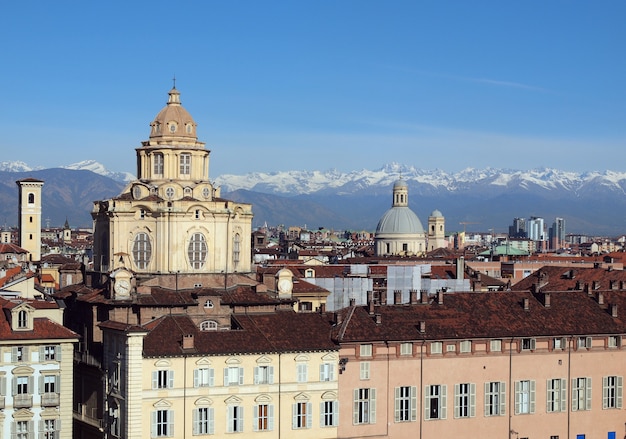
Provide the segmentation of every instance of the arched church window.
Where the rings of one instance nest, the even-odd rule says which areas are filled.
[[[191,134],[193,129],[193,126],[190,124],[186,124],[186,130],[187,134]]]
[[[24,310],[20,310],[18,314],[18,323],[17,327],[20,328],[27,328],[28,326],[27,312]]]
[[[143,232],[136,234],[134,241],[133,252],[132,252],[135,265],[140,269],[146,269],[150,261],[151,257],[151,242],[148,234]]]
[[[201,322],[200,326],[200,330],[203,331],[209,331],[216,330],[218,329],[218,325],[216,321],[208,320],[210,321],[205,321]]]
[[[207,308],[213,308],[214,306],[213,301],[211,299],[207,299],[205,302],[204,307]]]
[[[202,233],[194,233],[191,238],[188,248],[188,254],[189,262],[192,268],[196,269],[200,269],[204,266],[207,255],[207,246],[205,238]]]
[[[29,193],[28,196],[28,203],[30,204],[34,204],[35,202],[35,197],[33,193]]]
[[[234,237],[233,246],[233,260],[236,265],[240,260],[240,255],[241,237],[239,233],[236,233]]]

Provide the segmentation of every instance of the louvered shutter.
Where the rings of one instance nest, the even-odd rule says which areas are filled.
[[[153,371],[152,374],[152,389],[157,389],[158,385],[158,373],[157,371]]]
[[[425,386],[424,393],[425,397],[424,402],[424,419],[429,421],[430,417],[430,407],[431,403],[430,398],[430,386]]]
[[[414,386],[410,386],[410,411],[411,421],[416,421],[417,417],[417,402],[416,389],[418,389]]]
[[[239,385],[243,385],[244,381],[244,371],[243,367],[239,367],[238,372],[238,379]]]
[[[484,410],[485,416],[489,416],[490,414],[490,400],[489,396],[490,392],[490,382],[485,382],[484,385]]]
[[[272,366],[268,366],[268,384],[273,384],[274,380],[274,367]]]
[[[296,403],[294,404],[292,404],[292,429],[297,429],[298,427],[298,404]]]
[[[359,423],[359,389],[354,389],[353,394],[353,424],[356,425]]]
[[[274,407],[273,405],[269,405],[268,408],[268,429],[271,431],[273,431],[274,427]]]
[[[399,422],[400,420],[400,412],[401,414],[400,405],[401,388],[397,386],[394,390],[395,394],[394,395],[395,407],[394,414],[394,418],[395,422]]]
[[[376,422],[376,389],[372,388],[371,390],[370,388],[370,399],[369,397],[370,404],[369,423],[371,424],[375,424]]]
[[[476,411],[476,386],[473,382],[470,385],[470,393],[469,402],[470,406],[469,415],[471,417],[475,417]]]
[[[258,425],[259,421],[259,415],[260,407],[261,406],[257,405],[254,407],[253,416],[253,431],[259,431]],[[254,368],[257,369],[259,368]]]
[[[198,369],[194,369],[193,380],[194,378],[194,388],[198,388],[200,384],[200,379],[199,374],[200,376],[200,370]]]
[[[308,402],[306,404],[306,428],[309,429],[312,427],[312,417],[313,419],[312,412],[312,403]]]
[[[565,379],[561,379],[560,384],[561,382],[560,395],[560,411],[563,412],[567,411],[567,380]]]
[[[536,384],[535,380],[530,380],[529,384],[530,392],[530,412],[531,414],[535,413],[535,404],[536,388]]]
[[[447,385],[441,385],[441,397],[440,395],[441,406],[440,415],[441,413],[440,419],[447,419]]]
[[[213,387],[215,384],[215,370],[214,368],[210,368],[208,369],[209,377],[209,386]]]
[[[193,435],[197,435],[200,433],[200,429],[199,412],[200,409],[197,408],[193,410],[193,417],[192,421],[193,425],[192,432],[193,430]],[[198,371],[196,369],[194,372]]]
[[[520,412],[520,385],[521,385],[519,381],[515,381],[515,413],[517,416]]]
[[[587,410],[591,410],[591,405],[592,401],[591,400],[591,396],[592,386],[591,377],[587,377],[589,378],[586,378],[586,382],[585,397],[586,397],[585,404],[585,409]]]
[[[174,435],[174,424],[173,420],[174,418],[173,414],[173,410],[167,410],[167,436],[169,437],[173,437]]]
[[[174,386],[174,371],[172,370],[168,370],[170,371],[167,371],[168,384],[167,385],[168,388],[173,388]]]
[[[225,368],[224,369],[224,387],[229,386],[229,368],[227,367]]]
[[[620,409],[622,408],[623,392],[623,377],[621,376],[617,376],[616,379],[616,387],[617,385],[616,394],[616,408]]]
[[[338,426],[339,418],[339,402],[337,401],[333,401],[333,415],[332,419],[333,421],[332,425],[334,426]]]
[[[151,436],[153,437],[157,437],[157,413],[158,412],[154,411],[152,412],[151,413]]]
[[[38,380],[39,382],[39,394],[44,394],[45,391],[44,386],[44,375],[40,375]]]
[[[253,370],[253,381],[255,385],[257,385],[261,382],[260,375],[260,368],[257,366],[255,366]]]
[[[500,394],[499,397],[500,408],[499,415],[503,416],[506,415],[506,383],[504,382],[500,382],[499,387]]]
[[[208,408],[208,426],[209,434],[214,434],[215,429],[214,414],[214,408]]]

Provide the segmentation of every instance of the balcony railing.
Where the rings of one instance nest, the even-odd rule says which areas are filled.
[[[84,405],[79,403],[75,409],[73,413],[74,419],[78,420],[97,428],[102,429],[103,425],[103,420],[97,417],[97,408],[89,408]]]
[[[13,404],[14,408],[28,408],[33,406],[33,399],[32,395],[26,394],[18,394],[13,396]]]
[[[60,398],[58,393],[46,393],[42,395],[41,400],[41,405],[44,407],[50,407],[59,406],[59,404]]]

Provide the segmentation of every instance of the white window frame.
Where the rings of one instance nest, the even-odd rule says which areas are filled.
[[[263,384],[273,384],[274,380],[274,367],[270,365],[259,365],[254,368],[254,385]]]
[[[582,336],[577,338],[576,342],[577,341],[576,345],[577,349],[591,349],[592,345],[592,337]]]
[[[515,415],[534,414],[535,412],[536,382],[533,380],[520,380],[515,382]]]
[[[522,338],[520,342],[520,345],[521,351],[534,351],[536,348],[536,339],[527,337],[528,338]]]
[[[455,384],[454,413],[454,418],[464,418],[475,417],[476,401],[476,387],[474,383],[461,383],[459,384]]]
[[[200,368],[194,369],[194,388],[203,387],[213,387],[215,384],[215,372],[214,368],[208,367],[202,367]]]
[[[162,437],[174,437],[174,418],[172,410],[156,410],[152,412],[151,421],[151,437],[155,438]]]
[[[447,385],[426,385],[424,393],[424,419],[426,420],[447,419]],[[433,412],[434,408],[433,403],[436,403],[436,412]]]
[[[360,362],[359,363],[360,375],[360,379],[363,380],[369,380],[370,378],[370,362],[368,361],[362,361]]]
[[[244,371],[243,367],[235,366],[224,367],[224,387],[243,385],[244,381]]]
[[[335,379],[335,365],[332,363],[324,363],[320,364],[320,376],[319,380],[323,382],[330,381],[334,381]]]
[[[460,353],[471,353],[472,347],[472,342],[469,340],[464,340],[460,342],[459,349]]]
[[[244,420],[244,407],[235,405],[228,405],[227,430],[228,433],[243,432]]]
[[[274,427],[274,406],[271,404],[259,404],[254,407],[253,431],[273,431]]]
[[[312,426],[312,403],[307,401],[296,401],[292,406],[292,429],[310,429]]]
[[[571,411],[580,411],[591,410],[592,385],[592,381],[591,377],[577,377],[572,379],[572,400]]]
[[[430,343],[430,353],[433,354],[442,354],[443,352],[443,343],[439,341],[434,341]]]
[[[623,376],[603,376],[603,409],[622,409],[623,391]]]
[[[485,382],[485,416],[504,416],[506,413],[506,382]]]
[[[154,163],[153,171],[155,175],[163,175],[164,167],[164,155],[161,153],[155,153],[153,157],[153,165]]]
[[[193,410],[193,435],[199,435],[214,434],[215,432],[214,407],[198,407]]]
[[[327,401],[322,401],[320,404],[320,427],[334,427],[338,426],[339,416],[339,404],[337,400]]]
[[[354,390],[353,395],[354,408],[353,411],[353,425],[370,424],[376,424],[376,388],[359,388]]]
[[[359,356],[362,357],[372,357],[373,349],[373,345],[371,344],[362,344],[360,345]]]
[[[411,343],[401,343],[400,346],[400,355],[403,356],[411,356],[413,353],[413,344]]]
[[[619,336],[609,336],[607,340],[607,347],[611,349],[615,349],[620,347],[621,343],[621,337]]]
[[[417,387],[413,386],[401,386],[395,388],[394,395],[394,422],[414,422],[417,418]]]
[[[189,242],[187,252],[188,257],[190,265],[194,269],[200,269],[204,267],[208,254],[208,247],[206,239],[204,234],[197,232],[192,235]]]
[[[174,370],[167,370],[163,369],[161,370],[157,370],[152,372],[152,389],[166,389],[174,387]]]
[[[179,158],[180,168],[180,175],[190,175],[191,173],[191,154],[189,153],[181,153]]]
[[[567,339],[564,337],[557,337],[553,338],[553,349],[556,350],[563,350],[567,348]]]
[[[547,379],[546,385],[547,393],[547,402],[546,413],[563,412],[567,411],[567,379]]]
[[[148,233],[144,232],[140,232],[135,235],[133,242],[133,247],[132,251],[133,259],[135,266],[139,269],[146,269],[150,263],[152,252],[152,246],[150,237]]]
[[[59,439],[60,437],[61,428],[60,427],[61,423],[60,419],[44,419],[40,421],[41,429],[41,439]]]
[[[490,352],[502,352],[502,340],[500,339],[494,339],[490,340]]]

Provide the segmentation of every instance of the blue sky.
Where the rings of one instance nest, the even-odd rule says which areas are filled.
[[[211,151],[211,176],[287,170],[342,170],[377,169],[386,163],[397,162],[421,168],[455,172],[467,167],[529,169],[548,167],[574,171],[608,170],[626,171],[626,2],[620,1],[300,1],[167,1],[47,2],[23,0],[3,4],[2,110],[0,120],[0,161],[22,160],[32,166],[57,166],[94,158],[113,171],[135,171],[135,148],[148,138],[150,122],[164,105],[175,74],[182,101],[197,122],[199,136]]]

